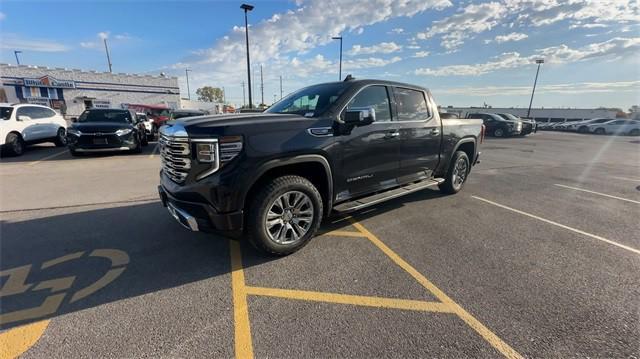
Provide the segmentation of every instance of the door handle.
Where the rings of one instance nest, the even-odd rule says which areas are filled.
[[[389,132],[383,137],[386,139],[391,139],[399,136],[400,134],[398,130],[394,130]]]
[[[438,128],[434,128],[431,130],[431,134],[435,136],[439,135],[440,134],[440,130]]]

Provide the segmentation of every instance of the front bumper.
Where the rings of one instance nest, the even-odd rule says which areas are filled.
[[[121,151],[128,151],[136,148],[135,135],[136,134],[132,133],[124,136],[118,136],[114,134],[107,134],[99,136],[91,135],[67,135],[67,146],[71,149],[78,152],[98,152]]]
[[[171,215],[184,227],[192,231],[215,232],[233,238],[237,238],[241,236],[243,231],[243,210],[227,213],[219,213],[210,204],[182,200],[177,198],[169,192],[161,184],[158,187],[159,196],[164,207],[166,207]]]

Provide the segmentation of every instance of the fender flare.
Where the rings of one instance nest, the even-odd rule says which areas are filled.
[[[478,146],[477,143],[477,139],[474,137],[464,137],[458,141],[454,147],[453,152],[452,150],[451,155],[448,160],[449,162],[453,155],[459,148],[462,144],[467,143],[473,143],[474,145],[474,158],[469,159],[473,165],[474,161],[475,163],[475,156],[476,158],[478,152],[477,150]]]
[[[326,201],[324,211],[326,216],[331,212],[333,199],[333,177],[331,167],[328,161],[324,156],[317,154],[308,154],[304,155],[297,155],[289,157],[270,160],[260,165],[254,174],[252,181],[246,186],[247,190],[242,195],[242,204],[246,201],[249,191],[263,176],[268,171],[276,168],[290,165],[306,163],[316,163],[321,164],[324,169],[327,180],[326,185],[327,186]]]

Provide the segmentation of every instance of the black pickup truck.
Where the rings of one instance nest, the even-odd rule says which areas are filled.
[[[325,83],[304,88],[289,95],[262,113],[207,116],[173,121],[160,129],[162,167],[158,189],[162,202],[174,218],[185,227],[194,231],[216,232],[235,238],[246,236],[257,249],[276,255],[285,255],[300,249],[314,236],[323,218],[335,213],[346,213],[430,187],[439,187],[441,191],[452,194],[461,190],[473,165],[478,162],[479,154],[478,148],[484,135],[483,121],[474,119],[441,119],[429,90],[414,85],[385,81],[348,79],[343,82]]]

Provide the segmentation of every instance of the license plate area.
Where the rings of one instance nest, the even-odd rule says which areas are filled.
[[[98,145],[104,145],[108,144],[108,142],[107,138],[94,138],[93,140],[93,144]]]

